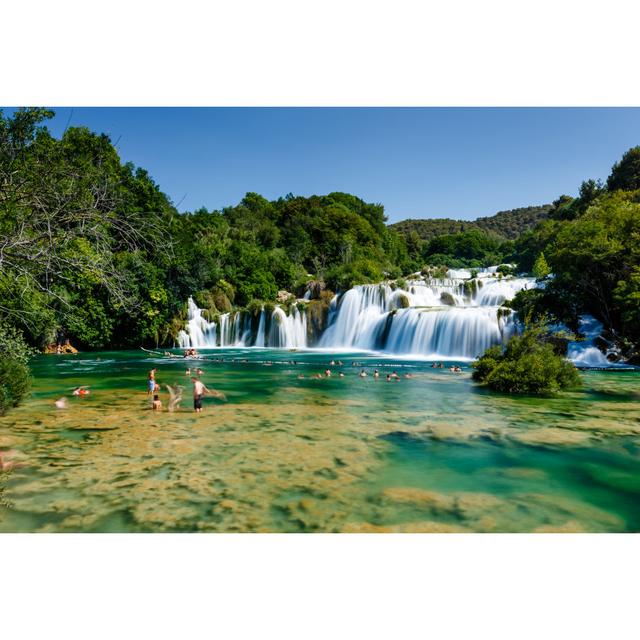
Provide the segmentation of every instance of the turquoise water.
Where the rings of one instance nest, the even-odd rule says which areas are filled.
[[[552,398],[516,398],[492,394],[473,384],[466,363],[461,374],[431,367],[431,362],[385,358],[381,355],[246,349],[204,351],[201,361],[157,357],[138,351],[39,357],[34,364],[35,385],[30,400],[0,420],[0,447],[7,472],[3,477],[4,497],[10,504],[0,507],[0,531],[640,531],[640,372],[584,372],[584,388]],[[151,412],[146,392],[146,372],[156,365],[158,382],[185,386],[184,400],[178,412]],[[226,402],[207,397],[202,415],[192,412],[188,368],[202,367],[204,383],[226,394]],[[85,398],[71,397],[72,387],[89,384],[92,394]],[[65,395],[69,406],[59,411],[52,403]],[[396,369],[401,380],[386,382],[385,375]],[[333,376],[316,379],[329,366]],[[166,408],[169,393],[163,387],[161,397]],[[370,374],[364,379],[357,375],[362,367]],[[379,380],[371,376],[375,367],[382,373]],[[339,358],[344,365],[328,365]]]

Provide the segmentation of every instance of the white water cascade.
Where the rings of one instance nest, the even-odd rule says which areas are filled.
[[[513,298],[519,290],[535,286],[532,278],[496,278],[491,276],[492,271],[486,269],[476,280],[464,280],[458,272],[449,272],[449,278],[442,280],[409,280],[406,290],[394,288],[386,284],[357,286],[333,300],[328,327],[320,341],[320,346],[326,348],[380,350],[394,354],[449,358],[474,358],[482,354],[486,348],[505,341],[516,328],[509,312],[504,314],[499,311],[501,304]]]
[[[185,330],[179,332],[178,340],[180,347],[260,347],[296,349],[311,346],[335,350],[369,350],[404,356],[416,356],[437,359],[475,359],[490,346],[503,343],[517,330],[515,315],[501,305],[513,298],[519,290],[537,286],[534,278],[497,277],[493,266],[478,272],[474,279],[467,270],[449,271],[445,279],[412,279],[402,289],[389,284],[359,285],[333,298],[329,307],[326,329],[319,335],[312,332],[306,311],[293,304],[288,314],[278,305],[271,312],[263,308],[257,315],[247,311],[222,314],[214,321],[208,321],[191,297],[188,302],[188,320]],[[570,342],[567,357],[580,367],[603,367],[614,366],[596,346],[595,339],[602,331],[602,325],[589,315],[581,319],[580,332],[585,336],[585,340]]]
[[[568,347],[567,356],[577,367],[592,368],[607,368],[626,365],[617,363],[610,362],[602,351],[595,346],[595,339],[601,335],[604,326],[592,316],[588,315],[580,316],[579,332],[584,336],[583,340],[570,342]]]
[[[190,296],[188,303],[188,319],[185,329],[178,333],[178,343],[181,348],[246,347],[303,348],[307,346],[307,320],[305,311],[299,311],[295,305],[288,316],[281,307],[276,306],[270,316],[263,307],[257,319],[257,329],[253,329],[251,313],[243,311],[221,314],[218,322],[206,320],[203,316],[202,311]]]

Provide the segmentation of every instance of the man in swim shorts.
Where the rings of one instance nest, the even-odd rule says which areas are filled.
[[[192,376],[191,380],[194,386],[194,410],[198,413],[202,412],[202,400],[204,395],[207,390],[206,386],[197,378],[193,377]]]

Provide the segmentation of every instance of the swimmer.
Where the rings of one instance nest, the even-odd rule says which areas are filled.
[[[329,364],[332,366],[335,366],[336,362],[333,360],[331,360]]]
[[[441,368],[444,368],[444,366],[443,362],[440,362],[439,367],[439,368],[443,369]]]
[[[380,378],[379,377],[379,371],[376,369],[374,372],[373,377],[376,379]]]
[[[346,375],[342,372],[340,372],[339,375],[340,378],[344,378],[345,376]]]
[[[436,362],[434,362],[431,366],[431,368],[437,368],[437,366],[438,366]]]
[[[331,373],[330,369],[326,369],[325,372],[325,376],[327,377],[331,377]]]
[[[407,379],[411,379],[413,377],[411,373],[407,373],[403,376]]]
[[[396,371],[393,371],[391,375],[391,378],[394,379],[399,380],[400,378]]]
[[[86,386],[82,386],[75,388],[72,393],[72,395],[77,396],[85,396],[90,394],[90,389]]]
[[[191,374],[191,368],[188,368],[185,373],[185,375],[186,375],[190,376]]]
[[[197,370],[197,374],[198,376],[202,376],[204,372],[202,371],[204,370],[198,369]]]
[[[388,374],[386,376],[386,381],[391,381],[391,376],[392,375]]]
[[[362,378],[367,377],[367,374],[363,368],[359,374],[359,378],[360,377]]]
[[[58,409],[66,409],[68,406],[67,400],[64,396],[54,402],[55,407]]]

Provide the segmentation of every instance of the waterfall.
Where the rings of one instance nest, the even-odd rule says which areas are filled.
[[[216,323],[207,321],[202,315],[202,310],[198,308],[193,299],[189,296],[188,303],[188,322],[185,330],[181,330],[178,335],[178,342],[180,347],[184,348],[192,346],[204,347],[209,346],[216,346],[217,328]]]
[[[327,326],[318,342],[318,347],[330,349],[383,351],[390,354],[453,359],[474,359],[491,346],[504,343],[517,329],[513,314],[502,314],[501,305],[513,298],[519,290],[537,286],[533,278],[495,277],[496,266],[478,270],[478,278],[470,279],[468,270],[449,271],[445,279],[415,279],[407,281],[406,288],[399,288],[388,283],[359,285],[333,298],[329,304]],[[247,311],[221,314],[216,322],[208,321],[193,300],[189,298],[187,327],[179,333],[178,342],[181,347],[235,347],[306,348],[308,344],[307,313],[293,305],[288,313],[278,305],[270,312],[262,307],[257,318]],[[579,366],[599,367],[612,365],[595,345],[594,339],[602,332],[602,326],[588,315],[581,320],[581,331],[587,338],[583,341],[569,343],[568,357]]]
[[[493,268],[479,273],[479,279],[472,281],[455,277],[458,273],[450,272],[445,280],[414,280],[407,283],[407,289],[394,289],[388,285],[360,285],[352,288],[335,301],[335,310],[330,309],[329,324],[319,344],[324,348],[379,350],[394,354],[457,358],[475,358],[491,346],[505,341],[515,329],[511,316],[499,317],[498,311],[502,303],[511,299],[521,289],[535,286],[532,278],[492,278]]]
[[[202,311],[190,296],[188,303],[188,318],[185,330],[181,330],[178,335],[178,343],[181,348],[193,347],[202,348],[225,347],[242,347],[247,346],[283,348],[303,348],[307,346],[307,319],[305,311],[299,311],[295,305],[288,316],[281,307],[276,306],[269,317],[263,306],[260,314],[255,339],[252,343],[252,317],[249,312],[239,311],[233,314],[229,313],[221,314],[218,323],[207,321],[202,315]]]
[[[616,363],[610,362],[602,352],[595,345],[595,339],[602,333],[603,325],[590,315],[584,315],[580,317],[579,330],[584,337],[583,341],[573,341],[569,343],[567,356],[577,367],[596,368],[617,366]]]
[[[260,347],[266,347],[265,340],[265,311],[263,306],[260,315],[258,329],[256,338],[255,342],[253,346]]]
[[[271,323],[268,342],[270,346],[276,348],[280,347],[285,348],[298,348],[306,346],[307,327],[306,318],[306,314],[300,313],[295,306],[290,315],[286,315],[282,308],[276,307],[271,317]]]

